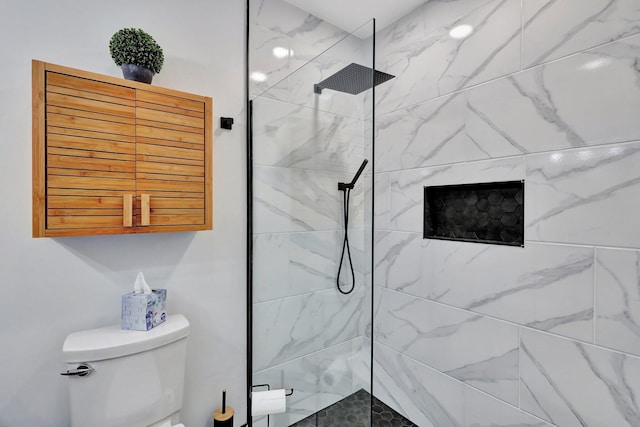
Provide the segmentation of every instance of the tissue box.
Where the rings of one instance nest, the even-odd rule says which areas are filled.
[[[166,317],[166,289],[152,290],[152,294],[141,294],[129,293],[122,296],[121,328],[127,330],[139,330],[144,331],[152,329],[165,321]]]

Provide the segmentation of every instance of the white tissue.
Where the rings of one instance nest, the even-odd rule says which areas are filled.
[[[152,293],[151,289],[147,283],[146,282],[144,276],[142,272],[139,272],[136,278],[134,285],[134,294],[150,294]]]
[[[254,392],[251,393],[252,416],[267,415],[269,414],[282,413],[286,412],[286,398],[284,389],[279,389],[275,390]]]

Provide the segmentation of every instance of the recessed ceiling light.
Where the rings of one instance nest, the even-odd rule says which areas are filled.
[[[255,71],[251,73],[250,78],[252,80],[256,82],[265,82],[267,79],[267,75],[264,73],[259,71]]]
[[[279,47],[274,47],[272,51],[273,56],[279,59],[282,59],[293,56],[293,51],[290,49],[283,47],[277,46]]]
[[[463,39],[467,37],[473,32],[473,27],[470,25],[464,24],[455,27],[451,29],[449,33],[450,37],[451,37],[455,39]]]

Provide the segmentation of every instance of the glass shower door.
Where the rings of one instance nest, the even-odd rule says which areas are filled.
[[[371,21],[310,61],[251,101],[253,213],[252,217],[253,257],[252,286],[252,384],[255,392],[271,389],[291,389],[293,394],[286,397],[286,412],[252,417],[253,426],[276,426],[369,425],[370,406],[371,356],[370,336],[372,291],[371,259],[373,149],[372,138],[374,25]],[[362,173],[353,183],[356,173],[363,164]]]

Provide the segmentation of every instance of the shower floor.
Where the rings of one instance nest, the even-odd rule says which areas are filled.
[[[366,391],[362,389],[357,392],[314,414],[292,425],[291,427],[368,427],[370,413],[369,409],[370,399],[370,394]],[[371,427],[419,427],[407,419],[373,396],[373,401]]]

